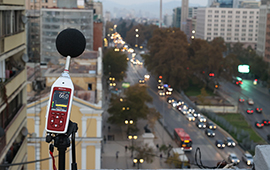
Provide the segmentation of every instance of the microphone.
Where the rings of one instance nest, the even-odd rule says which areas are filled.
[[[59,53],[63,56],[65,57],[69,56],[72,58],[78,57],[78,56],[82,54],[85,49],[86,45],[86,40],[84,36],[79,30],[70,28],[67,28],[59,33],[56,39],[56,48]]]

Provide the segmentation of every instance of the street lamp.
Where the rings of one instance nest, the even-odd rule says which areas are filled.
[[[131,159],[133,157],[133,153],[134,147],[133,141],[137,139],[139,137],[136,135],[130,135],[132,134],[128,135],[128,139],[132,141],[132,148],[131,148],[132,150],[131,155]]]
[[[144,161],[144,160],[140,158],[141,159],[136,158],[134,159],[133,160],[134,164],[137,164],[137,168],[139,169],[139,165],[141,162],[141,165]]]

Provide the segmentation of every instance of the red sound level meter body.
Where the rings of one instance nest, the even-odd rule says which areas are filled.
[[[64,72],[54,83],[51,88],[50,97],[47,108],[46,121],[45,129],[47,132],[56,133],[65,133],[67,132],[70,115],[73,98],[74,88],[73,84],[68,73]]]

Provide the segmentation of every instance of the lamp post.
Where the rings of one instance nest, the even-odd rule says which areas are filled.
[[[136,164],[137,164],[137,168],[139,169],[139,164],[141,164],[145,161],[141,158],[140,159],[136,158],[134,158],[136,159],[133,159],[133,163]]]
[[[135,29],[136,35],[135,34],[136,40],[135,38],[136,42],[135,46],[137,49],[138,45],[138,40],[139,34],[138,33],[139,29]]]
[[[136,135],[130,135],[132,134],[128,135],[128,139],[131,140],[132,144],[132,146],[131,151],[132,149],[131,155],[131,159],[133,157],[133,153],[134,147],[133,141],[137,139],[139,137]]]

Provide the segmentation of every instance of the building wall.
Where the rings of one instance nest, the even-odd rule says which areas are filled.
[[[186,19],[188,18],[189,10],[189,0],[182,0],[181,13],[181,22],[180,27],[182,31],[185,31],[186,27]]]
[[[265,55],[264,60],[268,62],[270,62],[270,13],[268,13],[267,16],[266,28],[265,41],[266,39],[265,44]]]
[[[27,156],[26,143],[27,139],[26,118],[26,71],[25,64],[22,60],[22,57],[25,52],[26,46],[26,42],[25,24],[22,22],[21,17],[25,12],[25,0],[2,0],[0,4],[0,70],[0,79],[2,80],[0,83],[0,127],[4,129],[5,133],[4,136],[0,137],[0,164],[18,163],[23,162]],[[8,168],[12,170],[24,168],[27,166],[21,165]]]
[[[254,49],[257,42],[258,32],[259,9],[255,9],[233,8],[199,8],[197,19],[196,38],[204,39],[210,41],[217,37],[223,37],[226,42],[233,43],[240,42],[249,45],[251,45]]]
[[[102,114],[103,110],[99,109],[93,109],[93,107],[97,108],[98,107],[88,102],[82,100],[78,98],[74,97],[73,102],[71,113],[70,120],[78,124],[78,131],[76,134],[76,157],[78,169],[99,169],[101,168],[100,164],[101,158],[99,155],[101,155],[101,142],[102,138],[101,130]],[[44,118],[46,114],[47,109],[47,105],[49,97],[47,97],[40,100],[42,109],[38,110],[34,107],[38,107],[38,102],[34,102],[27,105],[27,125],[30,134],[35,133],[38,138],[33,138],[29,137],[28,144],[28,161],[47,158],[49,157],[48,150],[49,144],[45,142],[45,135],[46,137],[45,126],[46,121]],[[52,169],[52,160],[47,160],[40,163],[36,163],[33,165],[28,166],[28,170],[41,169]],[[71,169],[70,165],[72,160],[71,151],[66,153],[66,169]],[[54,150],[54,155],[58,154],[57,147]],[[58,159],[56,159],[56,165],[58,165]],[[71,150],[71,147],[67,148]]]
[[[56,7],[57,5],[57,0],[47,0],[47,2],[42,0],[25,0],[25,4],[26,10],[40,10],[41,8]]]
[[[103,23],[101,22],[94,22],[94,38],[93,42],[94,42],[93,46],[93,50],[96,51],[98,51],[98,48],[103,46]]]

